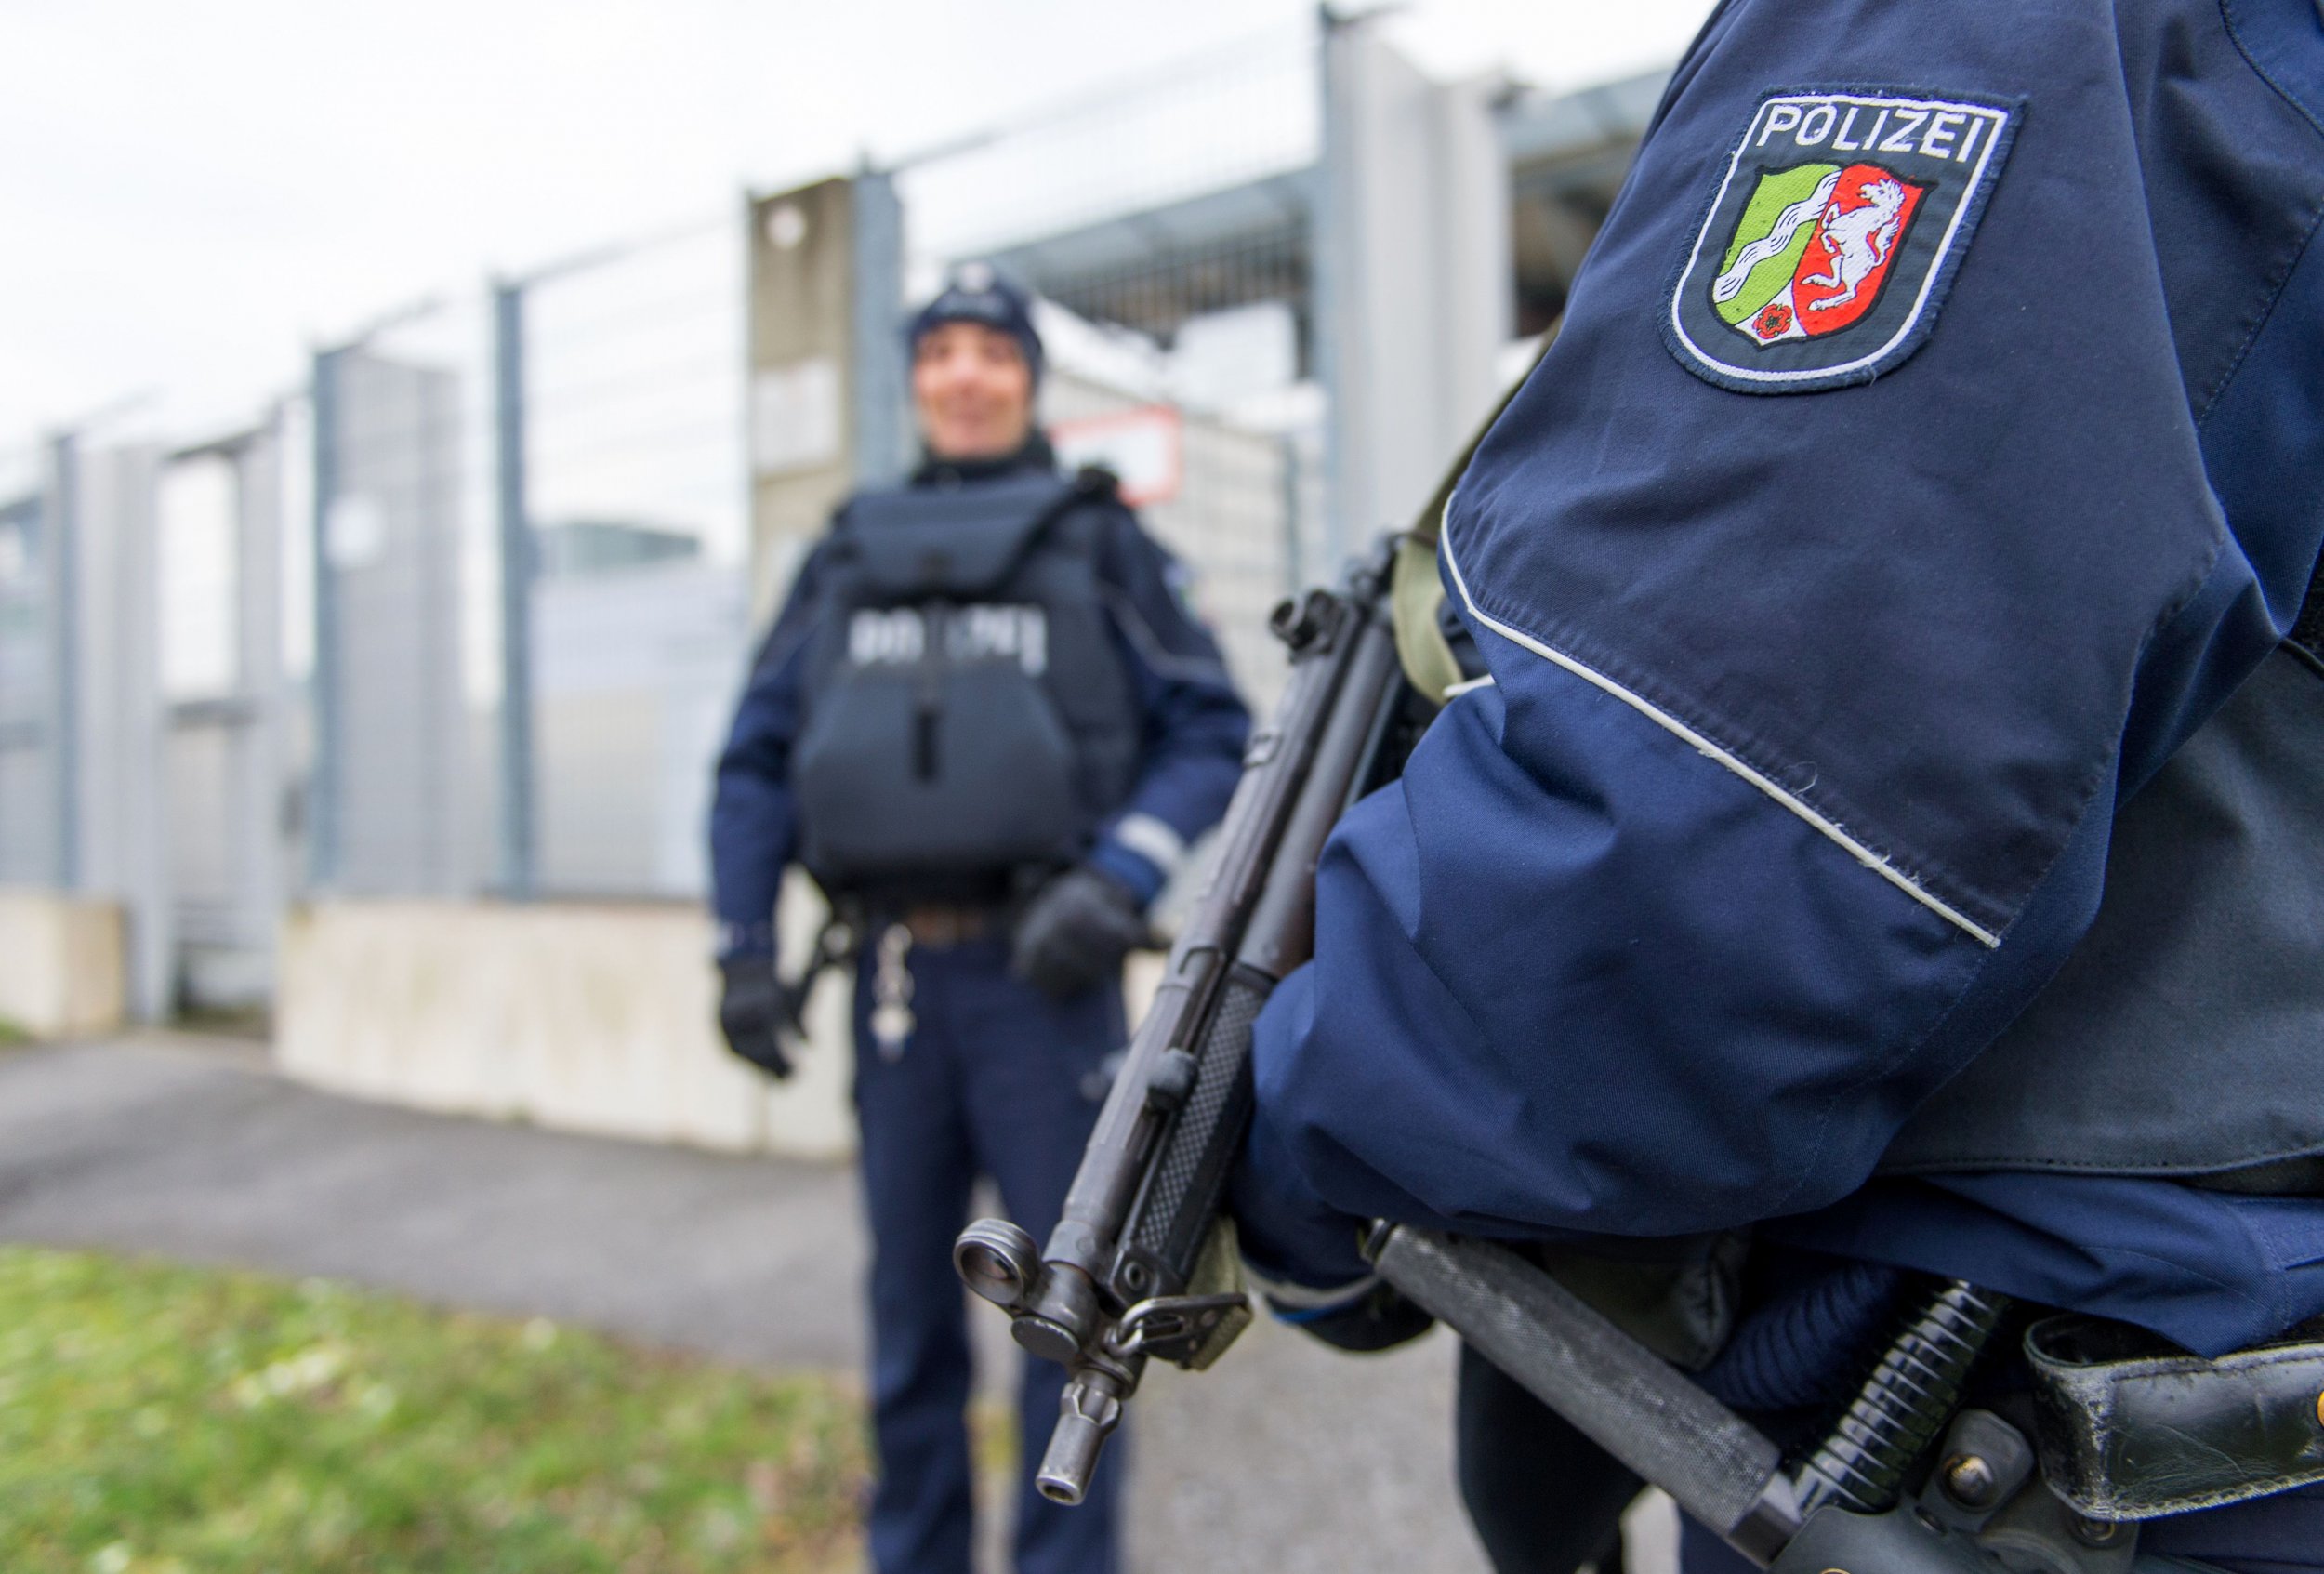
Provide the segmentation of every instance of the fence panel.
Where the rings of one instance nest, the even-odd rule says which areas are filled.
[[[159,505],[163,684],[167,721],[169,886],[179,995],[196,1008],[240,1009],[260,1003],[271,994],[275,932],[285,893],[285,723],[281,626],[283,511],[280,434],[271,427],[176,456],[163,474]]]
[[[523,290],[523,508],[534,562],[528,617],[534,821],[539,891],[548,894],[694,897],[707,890],[704,833],[713,762],[747,656],[743,237],[737,218],[548,276]]]
[[[481,302],[468,300],[422,312],[317,359],[315,395],[315,758],[310,793],[310,874],[318,890],[364,895],[473,894],[490,884],[497,668],[491,655],[491,388],[487,328]]]

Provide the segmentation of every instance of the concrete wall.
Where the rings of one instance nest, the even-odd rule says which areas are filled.
[[[615,1136],[813,1157],[839,1157],[852,1149],[846,989],[828,976],[810,1012],[813,1041],[791,1080],[774,1086],[728,1054],[715,1029],[716,981],[708,920],[693,905],[497,905],[383,900],[324,902],[295,911],[283,930],[275,1055],[284,1073],[331,1091],[435,1109]],[[815,932],[814,898],[803,884],[786,893],[786,942],[802,948]]]
[[[837,178],[784,193],[754,199],[751,208],[749,308],[752,623],[762,626],[772,617],[805,544],[820,535],[831,511],[852,485],[854,407],[850,382],[855,356],[852,186]]]
[[[120,908],[112,903],[60,896],[47,892],[0,890],[0,1020],[39,1038],[97,1037],[118,1027],[123,1020],[125,985],[125,928]]]
[[[731,1056],[717,1035],[710,924],[693,905],[488,904],[384,899],[326,901],[294,910],[282,932],[274,1055],[284,1074],[331,1091],[443,1112],[534,1122],[551,1129],[808,1158],[843,1158],[854,1149],[848,979],[826,973],[809,1010],[811,1043],[791,1079],[773,1085]],[[808,882],[794,874],[781,913],[787,972],[795,972],[820,926],[823,906]],[[1126,979],[1132,1023],[1150,1001],[1163,969],[1158,955],[1134,956]],[[11,957],[0,955],[0,1013],[7,1011]],[[8,941],[7,908],[0,904],[0,946]]]

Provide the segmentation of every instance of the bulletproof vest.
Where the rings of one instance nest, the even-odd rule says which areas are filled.
[[[2009,1029],[1909,1119],[1882,1161],[1886,1172],[1924,1173],[1994,1169],[2176,1178],[2231,1190],[2324,1196],[2324,568],[2293,635],[2116,815],[2103,899],[2093,927],[2055,977]]]
[[[802,865],[830,892],[906,899],[986,900],[1001,894],[1020,869],[1072,862],[1085,851],[1100,819],[1128,796],[1139,753],[1142,721],[1103,605],[1095,550],[1112,496],[1110,482],[1029,472],[969,485],[860,494],[842,509],[825,549],[818,622],[807,659],[804,723],[793,761]]]

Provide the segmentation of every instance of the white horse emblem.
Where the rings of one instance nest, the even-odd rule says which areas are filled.
[[[1836,201],[1829,202],[1823,211],[1819,235],[1830,258],[1828,272],[1802,277],[1801,284],[1835,288],[1838,292],[1805,303],[1808,310],[1826,310],[1854,300],[1862,284],[1888,259],[1898,237],[1907,193],[1904,186],[1896,179],[1882,178],[1866,182],[1860,189],[1865,205],[1843,212]]]

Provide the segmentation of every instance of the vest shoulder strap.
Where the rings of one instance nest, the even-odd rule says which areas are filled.
[[[856,570],[864,591],[882,599],[971,601],[995,594],[1038,548],[1053,525],[1090,495],[1079,479],[1037,474],[955,489],[908,489],[865,493],[851,500],[835,525],[834,544]]]

